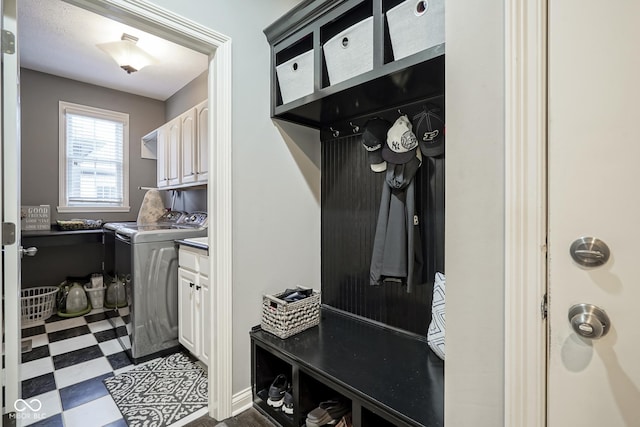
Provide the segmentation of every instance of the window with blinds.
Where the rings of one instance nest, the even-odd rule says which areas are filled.
[[[128,211],[128,122],[129,118],[128,114],[94,108],[60,101],[60,200],[58,211],[65,212],[110,211]]]

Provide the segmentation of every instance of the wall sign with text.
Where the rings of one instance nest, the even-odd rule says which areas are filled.
[[[21,230],[50,230],[51,226],[50,205],[40,205],[38,206],[21,206]]]

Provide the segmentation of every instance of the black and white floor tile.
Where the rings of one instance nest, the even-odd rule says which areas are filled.
[[[118,342],[114,328],[108,320],[111,315],[109,311],[93,310],[90,314],[75,318],[61,318],[55,315],[42,324],[22,329],[22,339],[32,339],[32,350],[22,354],[21,376],[22,386],[22,398],[26,401],[37,399],[43,406],[31,417],[22,418],[22,425],[55,427],[126,426],[125,422],[103,383],[103,379],[126,371],[134,367]],[[116,318],[116,322],[122,322],[121,318]]]

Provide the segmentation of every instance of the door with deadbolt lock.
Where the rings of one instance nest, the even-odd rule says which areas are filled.
[[[640,2],[633,0],[605,4],[591,0],[562,0],[548,3],[548,209],[549,287],[548,340],[548,427],[640,426],[640,230],[640,50],[634,40],[640,40]]]

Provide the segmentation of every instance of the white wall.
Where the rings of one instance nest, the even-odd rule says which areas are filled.
[[[262,294],[280,291],[287,287],[303,284],[320,289],[320,146],[318,132],[296,126],[284,124],[282,134],[270,118],[270,49],[262,30],[297,4],[300,0],[276,0],[262,1],[240,0],[152,0],[153,3],[224,34],[232,38],[233,96],[233,244],[234,248],[233,287],[233,392],[236,393],[250,386],[250,362],[249,329],[260,322]]]
[[[447,279],[447,357],[445,365],[445,425],[454,427],[461,426],[490,427],[503,426],[504,308],[504,108],[504,27],[503,0],[446,2],[446,83],[447,139],[445,256]]]

